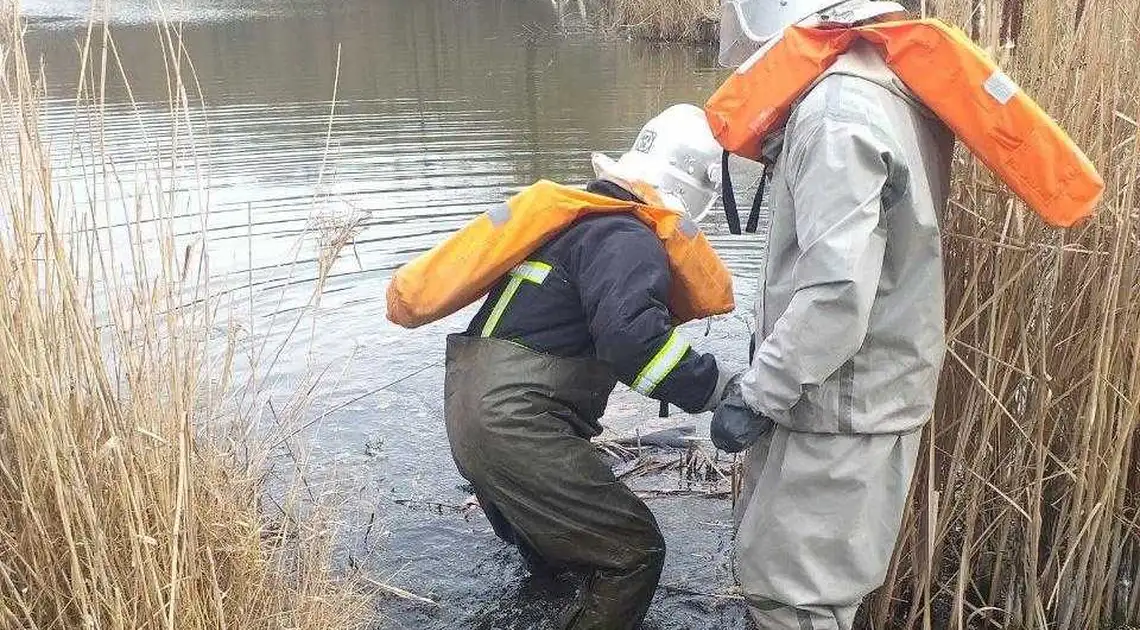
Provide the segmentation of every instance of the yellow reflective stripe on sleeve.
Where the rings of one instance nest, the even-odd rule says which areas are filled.
[[[492,335],[507,307],[524,281],[531,282],[535,284],[542,284],[545,280],[552,268],[549,264],[537,261],[527,261],[515,267],[510,273],[511,279],[498,299],[482,329],[481,336],[488,337]]]
[[[675,328],[668,340],[650,361],[644,366],[632,385],[634,390],[648,397],[678,364],[690,347],[689,343],[680,336]]]

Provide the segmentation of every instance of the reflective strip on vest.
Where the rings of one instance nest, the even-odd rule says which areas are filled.
[[[508,273],[512,277],[497,301],[481,331],[481,336],[486,338],[492,335],[507,307],[524,281],[542,285],[552,268],[549,264],[538,261],[527,261],[520,264]]]
[[[649,396],[677,365],[689,349],[689,343],[685,340],[674,330],[667,341],[657,353],[642,369],[632,385],[632,389],[643,395]]]

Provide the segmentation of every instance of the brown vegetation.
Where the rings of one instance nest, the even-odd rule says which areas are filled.
[[[955,164],[955,186],[944,229],[947,265],[949,346],[940,395],[901,548],[888,583],[869,609],[875,627],[1022,628],[1109,628],[1140,623],[1140,480],[1136,431],[1140,413],[1140,237],[1135,189],[1140,172],[1137,119],[1140,88],[1136,0],[1076,4],[1062,0],[1012,1],[942,0],[932,7],[943,17],[967,28],[1006,65],[1008,72],[1064,126],[1100,169],[1108,187],[1096,220],[1071,232],[1051,229],[1025,211],[1004,186],[963,151]]]
[[[98,200],[88,207],[71,201],[70,184],[54,170],[52,148],[40,134],[42,86],[24,51],[23,25],[8,11],[0,32],[0,193],[5,206],[0,229],[0,628],[196,629],[357,628],[369,601],[329,573],[330,529],[289,498],[279,510],[263,510],[265,466],[248,439],[253,405],[242,403],[233,369],[233,329],[215,317],[219,304],[209,297],[204,260],[190,249],[175,248],[168,217],[184,207],[171,192],[171,164],[143,164],[141,182],[101,153],[99,145],[85,147],[99,159],[81,184]],[[77,114],[99,139],[101,92],[108,79],[122,76],[113,42],[95,25],[81,51],[85,61]],[[184,121],[189,98],[180,73],[187,67],[175,31],[161,33],[170,73],[171,121]],[[123,231],[90,228],[119,213],[132,218]]]
[[[604,4],[607,18],[615,28],[643,38],[676,41],[707,42],[715,40],[719,15],[720,0],[605,0]]]

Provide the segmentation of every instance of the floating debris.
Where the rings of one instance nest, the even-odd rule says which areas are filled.
[[[595,443],[598,448],[618,460],[614,467],[615,477],[628,484],[637,480],[646,479],[665,484],[670,478],[675,481],[667,486],[639,487],[633,489],[643,499],[669,497],[734,498],[738,490],[739,465],[735,456],[722,461],[719,453],[704,446],[706,439],[695,437],[693,426],[687,425],[659,431],[643,436],[629,437]],[[675,471],[676,476],[666,475]]]

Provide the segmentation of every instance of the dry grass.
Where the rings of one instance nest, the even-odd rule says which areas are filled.
[[[1140,0],[926,0],[926,11],[963,27],[1001,61],[1011,75],[1063,125],[1098,165],[1108,186],[1096,220],[1075,231],[1056,231],[1038,221],[985,169],[960,150],[955,167],[953,195],[944,230],[947,270],[949,350],[938,402],[897,557],[884,588],[864,607],[862,627],[917,628],[1105,629],[1140,625],[1140,460],[1136,435],[1140,412],[1140,231],[1136,187],[1140,174],[1138,123],[1140,111]],[[678,0],[615,1],[627,21],[664,36],[680,32],[676,20],[692,22],[690,2]]]
[[[369,600],[329,573],[330,529],[306,507],[288,497],[272,520],[260,504],[265,496],[263,458],[246,452],[253,404],[243,404],[235,384],[232,338],[211,339],[218,304],[207,296],[206,259],[176,248],[167,218],[185,207],[170,193],[173,182],[157,177],[127,184],[113,164],[101,163],[83,185],[101,193],[93,207],[76,207],[55,178],[46,141],[40,136],[41,84],[25,56],[21,25],[10,10],[0,17],[0,195],[6,210],[0,221],[0,469],[0,628],[211,629],[358,628]],[[83,80],[97,114],[107,71],[117,65],[113,43],[94,27],[83,51],[89,69]],[[180,73],[184,63],[175,32],[167,28],[162,36],[171,59],[171,121],[184,121],[188,98]],[[99,217],[112,216],[115,203],[131,218],[127,239],[113,239],[111,231],[84,228]]]
[[[1053,629],[1111,628],[1140,623],[1140,470],[1137,463],[1137,423],[1140,418],[1140,237],[1135,189],[1140,173],[1137,119],[1140,98],[1138,0],[1109,2],[941,0],[933,7],[937,14],[966,28],[999,57],[1022,86],[1062,123],[1100,168],[1108,188],[1095,222],[1074,231],[1052,231],[1031,215],[986,171],[961,152],[955,168],[955,187],[945,226],[948,291],[949,350],[938,403],[902,544],[888,584],[867,609],[874,627],[1018,628]]]
[[[715,40],[719,15],[720,0],[604,0],[603,4],[606,15],[612,25],[639,37],[672,41],[706,42]]]
[[[318,251],[318,293],[326,283],[333,266],[340,257],[346,247],[354,245],[357,237],[367,226],[371,214],[366,211],[360,210],[345,202],[338,206],[328,208],[310,219],[309,230],[316,235]],[[356,263],[360,264],[358,256]],[[355,257],[355,249],[352,250]]]

